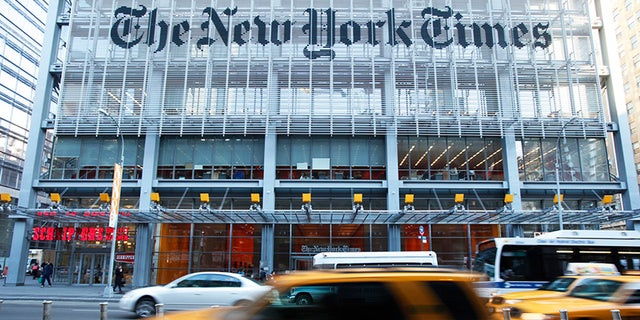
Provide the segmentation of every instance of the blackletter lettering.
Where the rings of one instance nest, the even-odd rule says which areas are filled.
[[[360,31],[360,25],[353,21],[348,21],[350,22],[345,23],[340,26],[340,42],[344,43],[345,45],[349,46],[356,42],[360,41],[361,36]],[[351,39],[350,40],[349,33],[350,35],[349,28],[350,26],[353,34],[353,38]]]
[[[308,45],[304,47],[303,52],[304,56],[310,59],[316,59],[323,56],[328,56],[332,60],[335,56],[335,52],[330,49],[313,50],[318,43],[317,11],[311,8],[304,11],[309,14],[309,23],[302,26],[302,30],[304,34],[309,34],[309,40]],[[328,9],[327,12],[331,12]]]
[[[211,21],[214,25],[216,31],[224,43],[224,44],[228,46],[229,31],[223,24],[217,12],[212,7],[208,7],[203,10],[203,13],[208,14]],[[228,8],[222,12],[229,17],[233,15],[237,12],[237,8],[232,9]],[[207,43],[212,44],[216,40],[212,38],[203,38],[198,41],[198,43]],[[210,23],[203,23],[202,26],[203,31],[208,31],[210,27]]]
[[[279,38],[279,25],[280,25],[277,21],[273,20],[271,24],[271,42],[277,45],[281,45],[283,43],[290,41],[292,33],[292,22],[288,20],[283,23],[284,29],[283,34],[283,38],[281,41]]]
[[[187,21],[183,21],[173,27],[172,38],[172,42],[178,46],[185,44],[185,40],[184,42],[180,37],[182,35],[189,32],[190,26],[188,22]],[[184,29],[184,32],[181,32],[181,28]]]
[[[535,38],[534,47],[539,47],[544,49],[549,47],[551,43],[551,36],[547,31],[549,24],[543,25],[542,23],[538,23],[538,24],[534,26],[533,32],[534,40]],[[539,40],[542,38],[542,42]]]
[[[327,34],[325,48],[332,48],[335,43],[335,22],[336,12],[330,8],[325,11],[325,13],[327,17],[327,23],[325,27]]]
[[[367,43],[368,43],[373,46],[378,46],[379,42],[376,38],[376,32],[375,27],[381,28],[384,26],[385,22],[383,21],[379,21],[374,23],[373,21],[369,21],[368,23],[367,21],[368,34],[368,38]]]
[[[266,38],[266,23],[260,19],[260,16],[256,16],[254,19],[254,23],[258,28],[258,38],[257,42],[262,45],[265,46],[269,43]]]
[[[388,25],[389,39],[388,44],[394,47],[397,43],[395,36],[398,35],[404,44],[409,48],[413,43],[403,28],[408,28],[411,26],[411,22],[405,20],[401,22],[399,27],[395,29],[395,10],[391,9],[386,12],[388,19]]]
[[[249,21],[244,21],[234,27],[234,42],[241,46],[247,42],[242,37],[242,36],[250,31],[250,25]],[[243,30],[244,27],[244,32]]]
[[[113,42],[117,45],[123,48],[128,49],[138,44],[143,39],[143,33],[137,35],[139,28],[140,30],[139,18],[146,14],[147,8],[140,4],[141,9],[137,10],[130,7],[123,6],[115,10],[114,15],[117,19],[111,28],[110,35]],[[119,28],[122,23],[122,34],[119,34]],[[134,26],[133,20],[131,17],[137,18]],[[130,35],[133,37],[133,40],[127,41]],[[135,34],[131,35],[132,29],[135,29]],[[123,14],[125,16],[118,17]]]
[[[473,22],[472,26],[474,41],[474,45],[479,48],[483,45],[482,38],[482,30],[484,30],[484,34],[486,42],[487,47],[492,48],[496,43],[494,42],[493,29],[497,30],[498,38],[498,42],[497,44],[504,48],[508,45],[505,38],[504,29],[501,25],[495,24],[493,27],[486,23],[480,26]]]
[[[160,38],[158,42],[158,46],[154,52],[155,53],[162,51],[165,47],[167,43],[169,25],[165,21],[161,21],[157,24],[160,29]],[[155,32],[157,17],[157,8],[151,11],[148,30],[147,41],[147,45],[152,46],[155,42]]]
[[[436,42],[435,38],[436,38],[449,28],[445,25],[443,28],[442,19],[437,19],[432,21],[430,28],[429,28],[431,19],[429,19],[421,26],[421,35],[424,41],[429,45],[437,49],[441,49],[447,47],[453,42],[453,38],[449,38],[443,42]],[[446,5],[447,11],[443,11],[430,7],[425,9],[420,13],[424,19],[427,14],[446,19],[452,16],[452,9]],[[430,29],[434,33],[431,35],[429,35],[429,31]]]
[[[461,12],[454,12],[451,7],[446,6],[444,11],[430,6],[420,11],[424,22],[420,27],[420,36],[426,44],[436,49],[442,49],[451,45],[455,40],[459,46],[466,48],[472,44],[478,48],[485,46],[489,48],[496,46],[504,48],[511,44],[519,49],[531,44],[533,49],[539,48],[545,49],[551,46],[552,36],[549,30],[550,22],[533,24],[532,34],[525,23],[517,23],[509,31],[501,23],[477,22],[465,25]],[[309,59],[325,57],[332,59],[336,56],[334,48],[337,44],[349,47],[362,40],[362,27],[367,26],[367,45],[374,47],[382,43],[377,38],[382,32],[389,36],[387,45],[394,46],[401,42],[410,48],[414,40],[411,36],[412,21],[404,20],[396,24],[395,8],[385,11],[386,21],[369,20],[363,25],[353,20],[345,20],[337,21],[338,12],[331,8],[322,11],[312,8],[307,8],[302,13],[308,16],[308,20],[300,29],[308,38],[308,43],[303,49],[303,55]],[[230,46],[231,42],[241,46],[253,41],[264,46],[271,44],[278,46],[292,40],[294,21],[266,21],[259,15],[231,26],[232,18],[238,12],[237,8],[227,8],[220,12],[212,7],[206,7],[201,14],[207,18],[199,25],[204,35],[195,36],[197,48],[203,50],[203,46],[211,47],[219,37],[225,46]],[[114,44],[126,50],[144,42],[149,47],[156,46],[154,53],[162,51],[167,45],[172,43],[179,47],[185,45],[188,41],[187,36],[194,34],[188,19],[175,25],[169,30],[169,25],[158,16],[158,9],[149,10],[140,4],[137,8],[122,6],[114,11],[115,20],[109,32]],[[140,22],[148,13],[148,22]],[[223,23],[221,15],[226,15],[227,19]],[[250,36],[253,28],[254,36]]]
[[[520,38],[524,35],[528,33],[528,29],[524,23],[517,24],[512,30],[513,44],[518,48],[522,48],[526,46],[526,42],[525,44]]]

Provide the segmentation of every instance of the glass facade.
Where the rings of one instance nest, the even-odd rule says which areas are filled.
[[[217,138],[207,137],[202,138],[172,137],[165,137],[161,140],[157,174],[158,179],[263,179],[264,149],[264,139],[259,137],[254,138],[242,137],[221,137]]]
[[[120,160],[122,144],[120,139],[103,137],[85,137],[79,138],[58,136],[56,140],[50,170],[41,178],[46,179],[113,179],[113,165]],[[124,142],[124,154],[123,179],[139,179],[142,175],[142,164],[144,149],[144,139],[127,138]]]
[[[278,139],[276,163],[276,178],[281,179],[329,179],[342,180],[347,179],[384,180],[386,176],[386,158],[384,140],[379,138],[363,137],[283,137]]]
[[[43,43],[43,34],[45,27],[48,1],[23,1],[11,0],[0,3],[0,8],[3,13],[0,17],[0,193],[8,194],[14,199],[12,203],[17,204],[25,162],[27,145],[36,85],[38,77],[39,64]],[[0,264],[5,265],[10,251],[13,223],[7,216],[5,210],[0,210]],[[44,168],[46,159],[51,150],[51,135],[45,138],[44,154],[42,161],[38,165]],[[51,113],[50,120],[55,117]]]
[[[603,195],[616,194],[616,210],[637,210],[625,175],[628,157],[609,114],[620,114],[602,97],[598,42],[591,24],[597,13],[594,1],[519,1],[443,0],[421,1],[369,0],[300,2],[291,0],[261,2],[248,0],[220,1],[80,1],[58,16],[68,18],[57,114],[51,133],[55,133],[53,153],[45,173],[35,179],[34,191],[60,192],[65,210],[99,209],[98,193],[110,190],[113,165],[124,151],[124,176],[121,188],[121,207],[131,213],[126,222],[136,224],[136,254],[145,259],[137,271],[139,284],[165,283],[186,272],[213,270],[257,272],[261,267],[280,271],[310,269],[313,254],[325,251],[435,250],[444,265],[469,267],[478,241],[501,235],[528,235],[560,228],[603,227],[596,217]],[[559,192],[565,195],[562,206],[574,219],[560,225],[552,198]]]

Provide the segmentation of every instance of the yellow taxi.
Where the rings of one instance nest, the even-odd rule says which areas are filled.
[[[511,319],[544,320],[560,319],[560,310],[567,310],[568,319],[611,320],[612,316],[611,310],[619,310],[623,319],[640,319],[640,276],[596,276],[586,278],[573,288],[567,296],[551,297],[524,300],[506,305],[499,309],[490,310],[492,319],[499,320],[504,320],[503,308],[509,307]]]
[[[250,305],[243,307],[217,307],[196,311],[169,313],[157,318],[166,320],[231,319],[237,320],[248,319],[254,320],[279,319],[337,320],[356,319],[401,319],[414,320],[423,319],[452,320],[465,320],[488,319],[488,313],[473,288],[472,282],[479,279],[481,275],[463,271],[435,268],[407,269],[385,268],[383,269],[345,269],[296,272],[278,277],[276,281],[269,283],[274,289]],[[310,293],[305,299],[295,299],[302,292]]]
[[[542,299],[558,297],[569,295],[574,288],[586,281],[603,276],[620,275],[615,265],[611,264],[597,263],[570,263],[564,273],[568,275],[558,277],[539,288],[540,289],[506,293],[497,295],[490,297],[486,305],[490,313],[498,313],[502,314],[503,308],[508,307],[513,304],[528,300]]]

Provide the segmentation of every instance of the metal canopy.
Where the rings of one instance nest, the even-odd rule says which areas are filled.
[[[336,211],[320,210],[312,210],[308,212],[301,210],[280,210],[272,212],[261,212],[253,210],[216,210],[198,209],[192,210],[186,209],[172,210],[162,208],[146,212],[135,210],[121,211],[119,218],[119,223],[239,223],[262,224],[557,224],[559,220],[558,211],[497,212],[469,210],[458,211],[450,210],[409,210],[405,212],[391,212],[384,210],[360,210],[356,213],[349,210]],[[92,209],[83,210],[79,209],[69,210],[33,210],[21,210],[19,214],[12,214],[10,218],[18,219],[31,218],[44,221],[64,223],[108,223],[109,216],[108,212]],[[640,218],[640,210],[632,211],[605,211],[565,210],[562,216],[564,224],[610,224]]]

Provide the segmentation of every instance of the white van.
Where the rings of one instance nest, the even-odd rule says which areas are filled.
[[[317,269],[363,268],[364,267],[415,267],[438,266],[437,256],[434,251],[379,251],[377,252],[325,252],[317,254],[313,258],[313,267]]]

